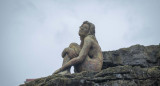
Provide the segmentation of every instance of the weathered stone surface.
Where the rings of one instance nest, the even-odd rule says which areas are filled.
[[[160,61],[160,45],[155,45],[144,47],[146,46],[139,45],[135,45],[128,48],[124,48],[114,51],[103,52],[104,58],[103,70],[99,72],[89,72],[83,71],[85,72],[71,74],[67,75],[61,75],[59,74],[51,75],[47,77],[40,78],[33,81],[32,82],[21,85],[22,86],[160,86]]]
[[[120,66],[112,67],[105,69],[98,73],[99,72],[86,72],[76,73],[68,75],[63,75],[57,74],[42,78],[37,79],[33,81],[21,86],[151,86],[156,86],[160,85],[160,68],[159,66],[155,66],[148,68],[142,68],[139,66],[131,67],[133,66],[129,66],[125,65],[127,66]]]
[[[114,51],[109,51],[103,52],[104,60],[103,65],[103,69],[107,68],[108,67],[113,67],[119,65],[126,65],[137,66],[146,67],[157,66],[159,65],[160,67],[160,45],[156,45],[146,46],[146,47],[142,45],[136,45],[132,46],[128,48],[122,48],[118,50]]]

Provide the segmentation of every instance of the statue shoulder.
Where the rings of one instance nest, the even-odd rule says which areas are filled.
[[[85,39],[93,41],[97,40],[96,39],[94,35],[88,35]]]
[[[90,35],[86,36],[84,40],[92,40],[94,38]]]
[[[97,42],[95,38],[95,36],[91,35],[87,35],[89,36],[85,37],[84,42],[87,42],[93,44],[91,43]]]

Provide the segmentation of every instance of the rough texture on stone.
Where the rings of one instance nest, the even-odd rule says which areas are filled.
[[[156,45],[146,46],[147,47],[140,45],[135,45],[128,48],[122,48],[118,50],[114,51],[109,51],[103,52],[104,59],[103,66],[103,70],[100,72],[89,72],[83,71],[85,72],[71,74],[67,75],[61,75],[59,74],[51,75],[47,77],[40,78],[33,81],[32,82],[21,85],[22,86],[160,86],[160,45]]]
[[[118,50],[113,51],[109,51],[103,52],[104,59],[103,64],[103,69],[107,68],[108,67],[112,67],[120,65],[129,65],[134,66],[149,67],[156,66],[160,65],[160,45],[156,45],[146,46],[146,47],[142,45],[135,45],[133,46],[132,46],[128,48],[122,48]]]

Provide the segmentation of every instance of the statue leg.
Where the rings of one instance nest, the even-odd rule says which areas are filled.
[[[81,50],[79,45],[76,43],[71,43],[69,47],[69,48],[74,50],[76,54],[79,54],[80,50]],[[66,55],[62,58],[64,58],[63,61],[62,67],[64,65],[72,59],[76,57],[74,57],[70,58],[69,55],[65,54]],[[63,74],[63,75],[67,74],[71,74],[70,71],[71,67],[69,67],[69,68],[59,73],[59,74]],[[74,71],[76,72],[75,65],[74,67]],[[71,52],[72,52],[72,51],[71,50]]]
[[[67,54],[64,56],[64,57],[62,66],[67,63],[70,59]],[[63,74],[63,75],[67,74],[71,74],[70,71],[71,67],[69,67],[69,68],[59,73],[59,74]]]
[[[78,57],[81,50],[80,46],[79,45],[74,47],[75,51],[78,55]],[[74,71],[75,73],[79,73],[79,66],[80,68],[79,64],[75,65],[74,66]]]

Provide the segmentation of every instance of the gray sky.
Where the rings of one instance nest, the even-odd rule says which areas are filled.
[[[79,27],[83,21],[87,20],[95,24],[96,28],[96,36],[99,43],[103,51],[108,51],[130,46],[135,44],[148,45],[156,45],[160,43],[160,9],[160,0],[97,0],[74,0],[63,1],[57,0],[1,0],[0,3],[0,48],[1,46],[0,55],[0,82],[2,86],[16,86],[23,83],[27,78],[37,78],[44,77],[50,75],[57,69],[61,67],[62,62],[61,53],[71,42],[75,42],[80,43],[78,33]]]

